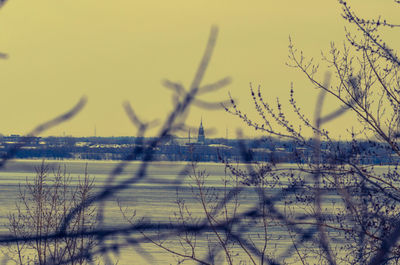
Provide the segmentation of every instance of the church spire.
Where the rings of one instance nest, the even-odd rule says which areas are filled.
[[[205,142],[205,137],[204,130],[202,122],[202,118],[201,116],[201,120],[198,132],[198,141],[196,141],[200,144],[204,144]]]

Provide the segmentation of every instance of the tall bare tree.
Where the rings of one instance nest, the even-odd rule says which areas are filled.
[[[290,178],[294,188],[300,184],[301,189],[296,188],[290,192],[297,199],[293,201],[287,197],[278,198],[285,201],[288,209],[295,213],[296,208],[305,207],[308,213],[285,215],[278,211],[273,214],[295,235],[292,247],[284,254],[297,253],[303,263],[316,262],[306,258],[306,252],[314,251],[320,258],[317,263],[326,264],[350,263],[355,264],[395,264],[399,263],[400,210],[399,206],[400,192],[400,178],[398,167],[400,151],[398,142],[399,132],[400,83],[399,74],[400,61],[396,51],[382,36],[385,30],[398,30],[400,25],[388,21],[379,16],[373,19],[359,17],[346,1],[339,0],[342,10],[342,16],[352,27],[346,31],[346,42],[341,49],[332,44],[328,53],[322,56],[322,61],[331,70],[330,74],[320,77],[317,64],[295,48],[291,39],[289,47],[289,65],[302,72],[312,85],[320,90],[315,107],[314,117],[310,119],[302,111],[296,100],[294,87],[290,91],[289,105],[302,123],[302,127],[296,127],[288,114],[284,112],[279,99],[275,107],[269,104],[262,94],[262,88],[255,89],[250,85],[250,90],[259,118],[251,118],[240,110],[234,99],[231,107],[226,110],[242,120],[249,126],[270,136],[289,139],[299,150],[305,147],[313,150],[313,159],[308,163],[300,162],[292,172],[300,172],[297,177]],[[350,112],[357,118],[359,132],[350,134],[351,142],[345,145],[331,139],[329,132],[323,126],[329,122],[335,122],[344,112]],[[321,116],[324,98],[338,102],[341,107],[325,116]],[[376,168],[373,164],[376,157],[385,158],[388,165],[383,168]],[[313,140],[309,141],[302,128],[309,129],[313,136]],[[329,203],[330,195],[341,199]],[[394,8],[400,1],[393,1]],[[270,198],[265,197],[266,201],[270,203]],[[279,168],[274,167],[271,172]]]

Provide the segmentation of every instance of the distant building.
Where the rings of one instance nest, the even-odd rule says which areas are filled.
[[[198,138],[197,143],[200,144],[205,144],[205,137],[204,130],[202,122],[202,118],[201,121],[198,132]]]

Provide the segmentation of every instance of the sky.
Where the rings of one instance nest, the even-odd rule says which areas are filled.
[[[218,26],[219,33],[214,53],[203,83],[212,82],[227,76],[232,77],[232,83],[224,89],[200,98],[213,102],[226,100],[229,92],[237,101],[240,107],[252,117],[256,117],[249,91],[249,83],[261,86],[265,99],[273,104],[278,96],[284,106],[288,105],[290,83],[294,86],[298,102],[305,114],[312,116],[317,91],[298,70],[287,67],[289,35],[298,49],[303,51],[306,56],[319,60],[321,51],[328,51],[331,41],[343,45],[345,21],[341,17],[340,7],[336,0],[315,0],[293,1],[251,0],[247,1],[227,0],[151,0],[147,1],[129,0],[56,0],[14,0],[6,3],[0,11],[0,52],[8,53],[8,59],[0,61],[1,102],[0,107],[0,134],[25,134],[38,125],[68,110],[83,96],[87,96],[88,102],[84,109],[73,119],[47,131],[43,135],[94,136],[96,127],[96,136],[135,136],[136,130],[127,117],[122,106],[123,102],[129,102],[137,114],[145,120],[164,119],[173,107],[171,91],[162,86],[162,81],[168,79],[188,86],[200,60],[212,25]],[[202,119],[208,137],[236,137],[239,128],[245,137],[261,136],[235,117],[221,109],[211,111],[192,107],[188,117],[187,124],[196,128]],[[360,14],[369,17],[383,16],[395,19],[397,10],[392,1],[364,0],[348,1]],[[354,124],[354,117],[346,115],[326,127],[337,137],[342,137]],[[324,111],[335,108],[334,99],[328,98]],[[288,117],[297,123],[296,116],[288,113]],[[148,132],[147,137],[157,133],[156,129]]]

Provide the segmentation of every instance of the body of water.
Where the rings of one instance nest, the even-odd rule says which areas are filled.
[[[156,162],[150,164],[146,177],[133,185],[128,185],[105,200],[105,211],[104,226],[108,228],[119,227],[128,224],[122,213],[121,208],[127,216],[135,212],[134,222],[142,220],[152,223],[177,224],[179,209],[177,201],[185,202],[184,212],[186,217],[194,221],[204,220],[206,216],[198,195],[199,191],[197,183],[193,177],[192,167],[186,163],[180,162]],[[0,221],[2,234],[8,232],[6,225],[9,221],[7,217],[10,213],[15,212],[20,190],[24,190],[25,185],[33,179],[37,168],[41,165],[42,161],[32,160],[14,160],[9,162],[0,173]],[[114,161],[45,161],[49,168],[48,182],[52,179],[52,172],[59,167],[65,168],[71,179],[71,185],[77,185],[84,174],[86,166],[89,175],[94,178],[94,193],[100,192],[107,182],[110,173],[119,163]],[[178,260],[173,255],[149,242],[125,247],[114,253],[110,253],[110,257],[116,264],[177,264]],[[226,174],[225,165],[216,163],[199,163],[197,167],[198,172],[205,170],[205,175],[203,191],[207,198],[221,199],[235,184],[235,178]],[[276,224],[268,224],[267,241],[268,252],[277,253],[286,246],[291,245],[292,239],[286,228]],[[259,196],[256,189],[243,185],[241,191],[236,200],[231,200],[227,209],[231,215],[237,201],[237,214],[258,206]],[[246,234],[245,239],[250,243],[262,249],[265,240],[263,227],[246,219],[241,227]],[[197,258],[201,258],[208,253],[211,247],[219,248],[218,241],[213,232],[208,232],[192,240],[195,245]],[[134,176],[140,167],[140,162],[131,162],[125,167],[122,173],[116,176],[113,184],[120,183]],[[184,239],[173,236],[163,242],[172,250],[183,253],[184,248],[190,254],[190,245],[185,244]],[[128,237],[123,235],[106,242],[125,242]],[[273,196],[280,189],[268,188],[266,190],[269,196]],[[237,245],[238,251],[232,250],[249,262],[248,258]],[[217,263],[224,258],[222,250],[218,252]],[[132,234],[132,238],[141,238],[141,233]],[[157,231],[150,231],[149,235],[154,236]],[[282,165],[283,168],[290,168],[292,165]],[[336,198],[327,196],[328,200],[332,201]],[[276,207],[284,207],[280,201]],[[282,178],[282,184],[288,181]],[[214,204],[211,200],[210,205]]]

